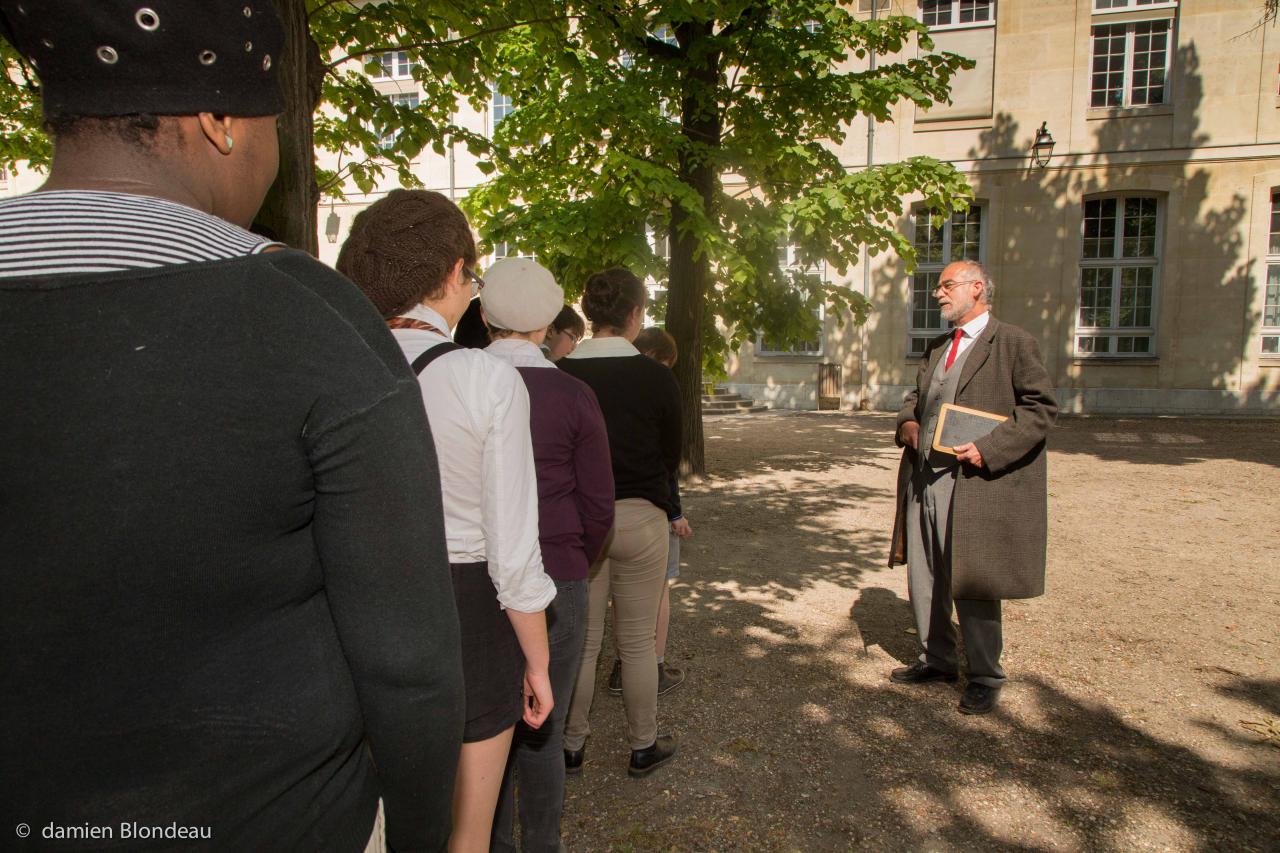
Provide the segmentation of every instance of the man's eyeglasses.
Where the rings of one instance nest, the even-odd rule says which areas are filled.
[[[466,276],[471,282],[474,287],[475,294],[478,294],[485,286],[484,280],[470,268],[464,266],[463,271]]]
[[[938,285],[933,288],[933,293],[941,292],[945,293],[949,293],[957,287],[963,284],[978,283],[979,280],[953,280],[949,279],[939,281]]]

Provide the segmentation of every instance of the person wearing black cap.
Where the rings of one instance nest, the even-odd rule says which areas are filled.
[[[30,826],[37,845],[56,837],[82,847],[192,844],[219,850],[361,851],[380,840],[375,818],[382,798],[388,843],[396,850],[443,850],[450,832],[450,801],[463,718],[458,629],[447,560],[436,458],[414,377],[378,313],[349,281],[302,254],[247,232],[278,165],[275,120],[283,105],[275,75],[284,36],[271,2],[0,0],[0,32],[39,75],[45,118],[56,142],[51,175],[39,192],[0,202],[0,392],[9,405],[0,440],[0,827]],[[19,830],[3,846],[27,844]]]

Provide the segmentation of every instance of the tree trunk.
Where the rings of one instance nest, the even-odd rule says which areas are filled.
[[[318,253],[317,216],[319,193],[315,175],[313,115],[320,104],[322,83],[325,71],[318,47],[309,34],[305,0],[274,0],[285,30],[284,54],[278,58],[280,83],[284,96],[285,109],[279,120],[279,171],[255,222],[272,231],[280,241],[314,255]]]
[[[683,426],[681,474],[700,477],[706,474],[702,405],[702,354],[703,324],[708,320],[704,307],[711,280],[710,260],[706,253],[697,254],[698,241],[693,235],[681,232],[681,225],[689,214],[677,205],[672,206],[669,232],[670,260],[666,328],[676,341],[679,354],[674,370],[681,390]],[[684,80],[681,109],[683,133],[690,141],[715,148],[720,144],[721,129],[719,109],[705,109],[703,104],[714,101],[719,72],[719,53],[709,52],[701,67],[691,69]],[[678,175],[681,181],[696,190],[706,216],[712,216],[718,177],[714,165],[686,150],[680,157]],[[713,33],[710,23],[688,23],[677,26],[677,36],[680,46],[685,50]]]

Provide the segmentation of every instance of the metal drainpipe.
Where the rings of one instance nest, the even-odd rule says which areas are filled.
[[[859,410],[867,412],[870,408],[868,397],[867,366],[867,331],[865,321],[860,327],[860,379]],[[873,116],[868,115],[866,168],[870,169],[874,160],[875,121]],[[869,301],[870,289],[870,255],[864,242],[863,251],[863,276],[862,295],[864,299]],[[877,57],[875,51],[871,50],[869,54],[869,71],[874,71]],[[874,21],[877,17],[878,0],[872,0],[871,4],[870,19]]]
[[[449,200],[454,201],[456,197],[455,164],[455,145],[451,136],[449,145],[448,156],[449,180]]]

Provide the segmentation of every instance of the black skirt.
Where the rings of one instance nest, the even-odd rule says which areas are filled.
[[[464,743],[482,741],[494,737],[515,724],[523,715],[522,689],[524,661],[513,627],[497,600],[497,592],[488,573],[486,562],[451,564],[455,600],[460,623],[462,660],[465,689],[465,712]]]

